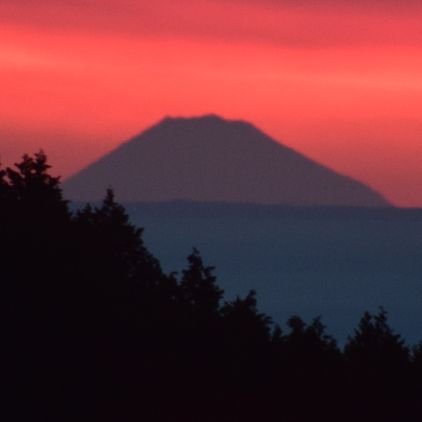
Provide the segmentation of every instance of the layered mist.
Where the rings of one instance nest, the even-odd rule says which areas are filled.
[[[281,323],[294,313],[308,318],[320,316],[330,332],[343,342],[351,333],[365,310],[376,311],[381,305],[389,312],[391,323],[410,343],[421,340],[422,315],[420,311],[422,303],[422,210],[338,208],[317,208],[224,204],[206,204],[183,202],[160,204],[124,204],[134,223],[145,228],[144,238],[148,247],[160,260],[167,271],[180,271],[185,265],[185,258],[193,247],[197,247],[208,264],[215,266],[219,282],[230,299],[251,289],[257,290],[260,309]]]

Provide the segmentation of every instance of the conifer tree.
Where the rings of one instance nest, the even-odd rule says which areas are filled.
[[[204,318],[216,316],[219,310],[220,302],[223,295],[223,290],[218,287],[214,273],[213,275],[214,268],[205,266],[198,250],[194,248],[192,252],[187,259],[189,264],[187,269],[183,270],[182,277],[180,283],[180,291],[183,302],[189,307],[190,311],[195,318]]]

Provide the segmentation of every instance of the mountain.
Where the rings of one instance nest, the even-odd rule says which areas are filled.
[[[389,206],[388,202],[379,194],[372,189],[357,181],[333,171],[311,160],[276,141],[249,123],[241,121],[229,121],[213,115],[194,118],[166,118],[156,125],[141,133],[70,178],[63,185],[65,194],[68,198],[83,201],[95,201],[103,198],[106,189],[111,186],[115,191],[119,201],[136,202],[157,202],[179,200],[206,202],[252,203],[269,204],[355,206]]]

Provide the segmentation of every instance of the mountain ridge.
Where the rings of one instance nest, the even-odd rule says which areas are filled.
[[[179,200],[206,202],[226,202],[301,205],[376,206],[391,206],[379,193],[362,183],[328,168],[275,140],[252,124],[242,120],[226,120],[214,114],[196,117],[166,117],[119,146],[64,182],[64,193],[72,200],[94,201],[103,197],[106,188],[111,187],[115,190],[118,198],[123,201],[156,202]]]

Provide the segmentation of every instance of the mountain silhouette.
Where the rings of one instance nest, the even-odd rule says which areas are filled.
[[[81,201],[95,201],[101,199],[109,186],[114,189],[120,201],[135,202],[155,202],[181,200],[208,202],[282,204],[312,206],[389,206],[388,202],[379,194],[372,189],[357,181],[336,172],[309,159],[290,148],[279,143],[249,123],[242,121],[229,121],[214,115],[192,118],[166,118],[154,126],[141,133],[64,182],[64,192],[68,198]]]

